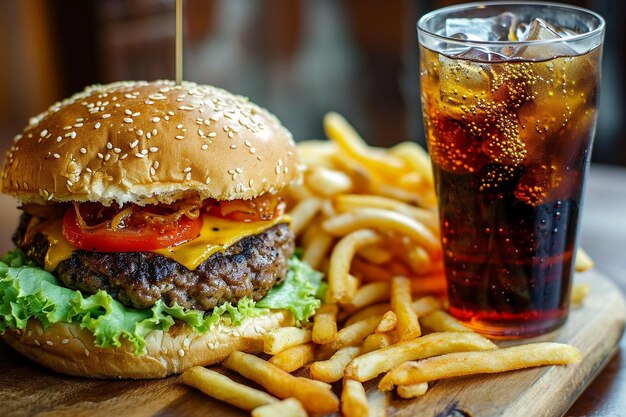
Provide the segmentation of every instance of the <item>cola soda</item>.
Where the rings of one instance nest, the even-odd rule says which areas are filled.
[[[456,18],[446,26],[456,32],[451,35],[453,47],[447,50],[420,38],[421,94],[426,136],[433,165],[451,313],[475,330],[496,337],[526,337],[548,332],[560,326],[567,318],[585,176],[589,163],[596,120],[600,71],[601,43],[583,48],[568,42],[579,34],[571,29],[507,11],[483,20]],[[490,36],[497,31],[499,41],[507,46],[480,47],[471,38]],[[469,35],[462,32],[463,23],[467,23]]]

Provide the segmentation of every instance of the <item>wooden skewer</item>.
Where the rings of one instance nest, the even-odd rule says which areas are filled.
[[[176,0],[176,31],[175,38],[176,36],[175,45],[175,76],[176,84],[179,85],[181,84],[183,76],[183,41],[182,25],[183,5],[183,0]]]

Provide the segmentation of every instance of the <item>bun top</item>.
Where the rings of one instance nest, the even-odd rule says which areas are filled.
[[[52,106],[48,110],[33,118],[8,151],[2,174],[2,191],[23,201],[43,204],[49,201],[91,201],[104,203],[168,204],[190,194],[220,200],[251,199],[267,192],[275,193],[290,183],[300,179],[301,171],[292,136],[272,114],[243,98],[218,88],[187,82],[177,85],[171,81],[135,81],[92,86]]]

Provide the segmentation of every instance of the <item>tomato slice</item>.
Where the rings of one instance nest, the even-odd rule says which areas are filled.
[[[74,208],[70,208],[65,212],[63,224],[63,236],[74,246],[83,250],[102,252],[137,252],[155,250],[179,245],[199,236],[202,226],[202,216],[192,220],[184,215],[176,224],[174,228],[163,231],[148,227],[125,228],[116,230],[104,226],[91,230],[84,230],[79,226]]]

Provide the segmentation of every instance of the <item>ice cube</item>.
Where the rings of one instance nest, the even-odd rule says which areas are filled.
[[[446,19],[446,36],[451,37],[458,34],[462,34],[466,36],[468,40],[479,41],[506,41],[511,39],[512,32],[516,25],[517,18],[512,12],[506,12],[496,16],[485,18],[450,18]]]
[[[536,45],[526,45],[519,48],[513,53],[513,58],[521,58],[527,60],[543,60],[553,58],[560,56],[569,56],[576,55],[576,51],[571,48],[564,42],[553,42],[542,44],[538,42]],[[519,36],[520,41],[528,42],[529,41],[536,41],[557,40],[562,38],[557,29],[547,22],[540,18],[536,18],[524,29],[522,24],[518,25],[516,31]]]

